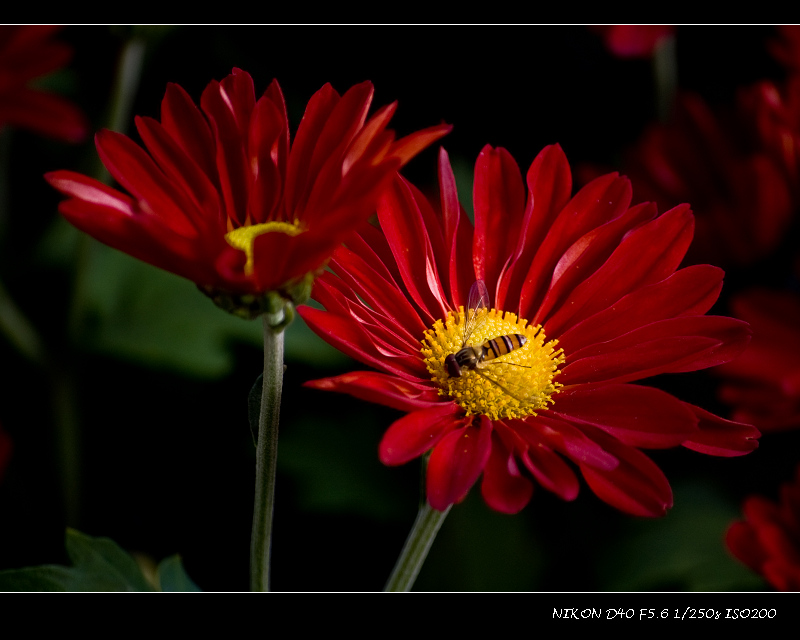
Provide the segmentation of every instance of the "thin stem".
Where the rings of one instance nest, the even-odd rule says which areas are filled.
[[[0,330],[23,356],[29,360],[43,367],[47,367],[47,358],[42,341],[35,328],[14,302],[4,285],[0,281]]]
[[[669,120],[674,108],[678,82],[677,75],[677,64],[675,40],[675,36],[670,36],[657,46],[654,52],[652,60],[654,75],[657,114],[660,121],[665,122]]]
[[[284,367],[284,336],[283,331],[284,311],[263,315],[264,341],[264,368],[262,384],[256,457],[256,476],[254,510],[251,543],[251,591],[269,591],[269,571],[277,457],[278,429]]]
[[[410,591],[425,560],[432,544],[441,526],[451,507],[443,511],[434,510],[427,501],[421,506],[414,524],[401,553],[384,589],[387,592],[401,592]]]
[[[133,103],[140,84],[147,41],[135,35],[127,39],[122,49],[116,70],[114,84],[110,101],[110,109],[107,127],[114,131],[124,133],[129,127]],[[90,298],[86,275],[96,259],[93,240],[87,234],[81,234],[78,242],[73,280],[73,292],[69,320],[70,334],[74,340],[79,341],[83,330],[86,310]],[[106,184],[112,184],[112,176],[97,157],[94,173],[96,178]]]

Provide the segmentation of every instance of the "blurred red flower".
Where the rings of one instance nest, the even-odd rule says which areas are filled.
[[[794,481],[783,484],[777,504],[761,496],[752,496],[746,499],[743,505],[744,521],[735,522],[727,531],[726,542],[729,549],[736,558],[764,577],[771,586],[780,591],[800,591],[800,465]]]
[[[611,53],[620,58],[647,58],[652,56],[657,48],[667,39],[673,36],[675,28],[673,25],[596,25],[591,28],[602,37],[606,47]]]
[[[796,73],[800,68],[800,25],[776,25],[777,32],[776,37],[769,42],[769,48],[774,57],[790,71]]]
[[[446,154],[441,151],[439,173],[441,207],[432,204],[411,184],[398,178],[377,207],[380,229],[367,225],[349,245],[333,254],[331,270],[316,281],[313,296],[326,310],[301,306],[300,314],[318,335],[350,356],[379,370],[355,372],[307,383],[316,388],[347,393],[408,412],[389,427],[379,447],[380,460],[389,465],[403,464],[430,451],[426,490],[431,507],[442,510],[463,498],[482,473],[482,495],[493,509],[514,514],[530,502],[535,482],[568,501],[577,497],[579,485],[572,462],[598,497],[629,514],[661,516],[672,503],[671,489],[661,470],[638,449],[682,446],[711,455],[738,456],[757,448],[758,430],[748,425],[729,422],[658,389],[628,383],[662,373],[700,370],[732,359],[746,347],[750,332],[744,321],[704,315],[720,294],[723,272],[709,264],[677,269],[692,239],[693,217],[687,204],[660,215],[651,203],[630,207],[631,189],[628,179],[612,174],[598,178],[571,197],[572,173],[560,146],[545,147],[527,172],[527,195],[519,168],[506,150],[486,146],[475,167],[475,227],[457,201],[455,182]],[[491,353],[475,368],[462,358],[458,375],[451,356],[466,344],[481,345],[485,340]],[[485,283],[489,300],[473,316],[470,292],[476,279]],[[465,340],[465,305],[468,317],[486,321]]]
[[[72,56],[72,50],[68,45],[52,40],[52,36],[61,27],[40,25],[0,25],[0,128],[7,125],[28,129],[37,133],[68,142],[81,142],[88,134],[88,124],[84,115],[75,105],[61,97],[29,86],[31,82],[66,65]]]
[[[755,123],[758,144],[775,159],[785,172],[787,181],[794,191],[795,203],[800,199],[797,195],[800,190],[800,75],[795,74],[779,85],[769,81],[763,81],[743,90],[740,94],[740,101]]]
[[[743,354],[735,360],[725,364],[714,371],[725,379],[720,389],[721,399],[734,407],[733,418],[753,424],[763,431],[773,431],[800,427],[800,296],[794,293],[756,289],[738,295],[731,301],[732,314],[749,323],[753,332],[752,340]]]
[[[72,171],[57,171],[45,175],[50,184],[70,197],[58,207],[67,220],[97,239],[146,262],[192,280],[214,298],[230,296],[237,312],[259,314],[259,293],[287,290],[323,267],[334,248],[374,211],[378,197],[400,167],[451,128],[444,124],[395,140],[393,131],[386,128],[397,104],[388,105],[366,120],[373,93],[372,83],[360,83],[341,96],[328,84],[312,96],[291,146],[284,98],[275,80],[257,100],[251,76],[238,68],[222,81],[212,81],[203,92],[199,109],[180,86],[169,83],[161,108],[161,121],[139,116],[135,121],[146,151],[125,136],[105,129],[95,136],[96,147],[106,168],[130,196]]]
[[[683,202],[691,202],[697,217],[697,234],[690,253],[690,262],[708,261],[728,265],[748,265],[772,252],[784,238],[796,205],[795,179],[788,176],[783,155],[776,153],[776,128],[764,121],[770,108],[763,103],[770,93],[756,90],[742,93],[735,113],[716,113],[697,95],[683,94],[678,99],[673,120],[666,124],[653,125],[626,156],[624,164],[636,187],[637,199],[652,200],[665,209]]]

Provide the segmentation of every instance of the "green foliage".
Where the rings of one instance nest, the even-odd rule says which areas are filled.
[[[158,578],[161,591],[168,592],[200,592],[199,587],[190,579],[183,566],[180,556],[174,555],[165,559],[159,564],[158,571]]]
[[[150,592],[158,590],[148,580],[135,560],[113,541],[107,538],[94,538],[69,528],[66,533],[66,549],[73,566],[46,565],[0,572],[0,591],[63,591],[84,592],[113,591]],[[172,556],[161,563],[158,568],[159,588],[163,591],[200,591],[185,572],[178,556]]]
[[[642,591],[657,590],[680,591],[751,591],[764,589],[764,582],[732,557],[725,548],[724,536],[728,526],[741,516],[736,505],[707,483],[687,482],[674,486],[674,506],[665,518],[653,520],[632,520],[615,545],[607,549],[600,568],[600,575],[606,576],[607,582],[602,588],[611,591]]]
[[[154,267],[85,237],[59,218],[40,247],[40,256],[65,267],[77,254],[82,256],[82,289],[77,292],[74,313],[76,337],[80,344],[91,351],[192,377],[210,379],[223,377],[231,373],[235,364],[233,345],[249,345],[260,349],[262,342],[262,322],[238,318],[219,309],[188,280]],[[322,365],[343,361],[344,357],[312,333],[298,317],[285,332],[286,359]]]
[[[542,543],[535,539],[525,513],[510,516],[493,511],[486,506],[478,490],[473,489],[464,501],[454,506],[444,522],[414,587],[414,591],[534,591],[539,589],[543,562]]]

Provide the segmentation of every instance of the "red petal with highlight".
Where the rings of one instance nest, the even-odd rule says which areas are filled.
[[[474,190],[475,229],[473,253],[473,261],[477,278],[485,282],[494,301],[500,272],[517,243],[514,234],[498,232],[498,222],[501,220],[512,229],[521,228],[525,207],[526,197],[520,170],[510,154],[503,148],[493,149],[488,145],[483,148],[476,162]]]
[[[671,490],[668,482],[659,468],[647,457],[639,451],[621,443],[612,437],[593,429],[586,433],[607,451],[616,457],[620,463],[616,468],[610,471],[603,471],[593,467],[581,466],[581,472],[594,493],[600,498],[614,507],[632,515],[651,517],[663,516],[673,503]]]
[[[573,355],[558,380],[563,384],[633,381],[661,373],[672,373],[698,370],[723,363],[735,357],[745,349],[750,339],[749,326],[745,323],[731,318],[710,316],[690,316],[670,319],[653,323],[630,332],[618,338],[582,349]]]
[[[449,433],[456,429],[458,435],[463,431],[462,427],[469,419],[464,418],[462,410],[452,402],[441,402],[439,405],[411,412],[393,423],[386,432],[379,446],[379,458],[385,465],[400,465],[421,455],[434,446]]]
[[[421,384],[380,373],[365,371],[359,371],[307,382],[303,386],[324,390],[345,393],[361,399],[391,407],[403,411],[410,412],[441,404],[442,400],[437,391],[429,385]]]
[[[755,450],[758,446],[759,431],[751,425],[724,419],[696,406],[686,403],[682,403],[697,416],[699,432],[683,443],[685,447],[704,454],[727,457],[740,456]]]
[[[698,433],[697,418],[684,404],[669,394],[654,388],[627,384],[608,384],[595,387],[571,387],[558,394],[552,414],[574,424],[589,424],[604,430],[626,445],[645,448],[666,448],[678,446]]]
[[[491,423],[485,416],[481,416],[476,427],[474,423],[447,434],[434,448],[429,458],[427,470],[427,495],[429,504],[435,509],[442,511],[451,505],[462,500],[477,480],[487,463],[491,452],[491,438],[492,430]]]
[[[586,346],[614,339],[637,328],[661,320],[684,315],[701,315],[707,312],[716,301],[722,288],[723,273],[721,269],[708,265],[695,265],[680,270],[662,281],[639,289],[625,296],[613,305],[573,326],[559,337],[559,345],[568,353],[574,353]]]
[[[533,493],[533,483],[521,474],[513,453],[508,451],[496,434],[492,434],[492,446],[490,456],[484,469],[481,491],[486,503],[493,509],[502,513],[515,514],[527,505]]]
[[[581,283],[565,300],[562,306],[544,324],[543,319],[537,312],[535,323],[543,323],[547,334],[557,336],[584,319],[608,307],[633,290],[660,281],[674,273],[684,256],[692,238],[695,221],[687,205],[673,209],[652,221],[630,232],[622,241],[603,266]],[[641,247],[648,247],[644,253]]]

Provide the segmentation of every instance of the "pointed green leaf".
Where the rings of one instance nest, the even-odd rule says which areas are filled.
[[[201,591],[197,585],[193,582],[184,569],[180,556],[176,554],[163,560],[159,565],[158,570],[158,577],[161,590],[165,592],[197,592]]]
[[[46,565],[38,567],[31,567],[20,569],[0,571],[0,592],[57,592],[70,591],[74,580],[73,569],[54,565]]]
[[[68,528],[66,535],[66,544],[67,552],[74,566],[70,567],[47,565],[0,572],[0,591],[154,591],[153,587],[145,578],[135,560],[114,542],[107,538],[94,538]]]

